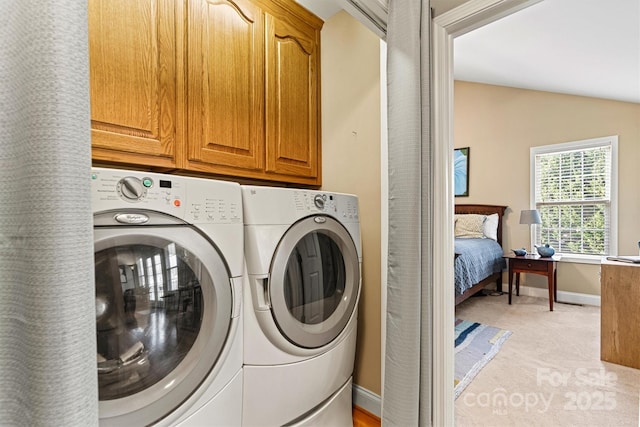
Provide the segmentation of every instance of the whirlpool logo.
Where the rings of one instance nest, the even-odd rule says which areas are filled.
[[[126,213],[122,214],[117,214],[114,218],[117,222],[125,224],[144,224],[148,222],[150,218],[146,214],[132,213]]]

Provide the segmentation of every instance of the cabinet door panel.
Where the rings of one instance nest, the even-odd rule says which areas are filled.
[[[266,146],[267,172],[290,175],[317,177],[318,117],[318,51],[317,32],[310,28],[306,31],[299,26],[295,27],[286,21],[267,14],[267,45],[266,58],[267,109]]]
[[[188,94],[188,160],[214,165],[230,166],[249,169],[263,169],[264,85],[264,20],[260,9],[248,1],[240,0],[194,0],[189,3],[189,16],[187,40]]]
[[[173,2],[168,0],[90,0],[88,4],[92,125],[92,143],[96,159],[128,162],[127,153],[135,154],[140,161],[140,155],[150,158],[146,163],[165,166],[175,165],[175,119],[176,109],[175,57],[175,13]]]

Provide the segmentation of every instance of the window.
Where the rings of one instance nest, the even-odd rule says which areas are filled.
[[[179,285],[178,268],[178,263],[177,259],[175,243],[170,243],[166,248],[165,256],[167,254],[167,265],[169,282],[168,285],[168,291],[174,291],[178,290]]]
[[[617,254],[617,136],[607,137],[531,148],[531,183],[532,205],[541,212],[542,224],[538,227],[534,241],[538,244],[548,243],[564,256],[587,259],[596,258],[606,255]]]

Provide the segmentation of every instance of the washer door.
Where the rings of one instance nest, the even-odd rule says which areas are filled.
[[[101,425],[146,425],[156,422],[175,410],[193,393],[220,361],[231,325],[233,298],[229,271],[221,255],[212,243],[191,226],[126,226],[94,228],[97,356]]]
[[[329,344],[342,332],[354,312],[359,294],[360,280],[360,266],[356,248],[351,237],[345,228],[336,220],[327,216],[312,216],[304,219],[294,224],[284,235],[275,251],[270,271],[269,292],[272,314],[278,328],[289,341],[298,346],[306,348],[317,348]]]

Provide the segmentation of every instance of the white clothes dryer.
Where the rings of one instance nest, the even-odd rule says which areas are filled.
[[[97,367],[99,390],[99,418],[101,426],[175,426],[240,426],[242,411],[242,279],[244,271],[242,203],[239,184],[196,178],[93,167],[91,178],[92,207],[94,214],[95,283],[96,303]]]
[[[244,292],[244,365],[243,424],[247,426],[267,426],[293,424],[305,425],[306,420],[343,420],[347,426],[351,423],[351,379],[354,365],[357,322],[357,310],[361,281],[361,244],[357,196],[320,191],[252,186],[242,186],[245,227],[245,255],[247,266],[247,277]],[[336,392],[349,388],[346,414],[344,405],[330,404]],[[315,417],[314,413],[331,408],[338,414]],[[343,392],[339,401],[345,402]]]

